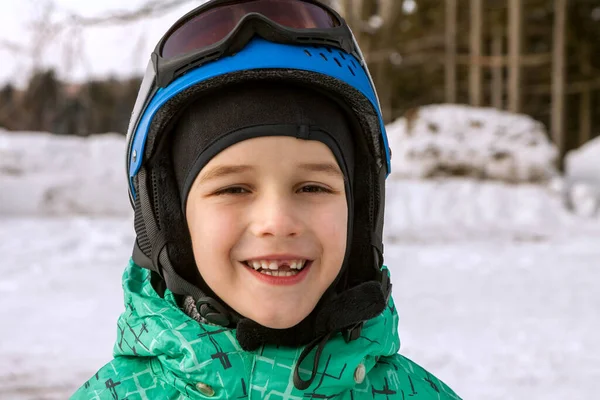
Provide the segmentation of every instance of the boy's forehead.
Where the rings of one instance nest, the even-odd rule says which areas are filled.
[[[240,164],[234,164],[230,165],[226,164],[217,164],[213,166],[207,165],[202,171],[198,178],[198,183],[201,184],[208,181],[232,175],[236,175],[246,173],[255,173],[260,170],[256,165]],[[337,164],[328,162],[324,162],[320,163],[299,163],[294,165],[294,169],[303,172],[312,172],[321,173],[335,177],[343,178],[343,174]]]

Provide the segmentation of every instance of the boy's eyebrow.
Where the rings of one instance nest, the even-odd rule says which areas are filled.
[[[207,172],[203,175],[199,177],[198,183],[200,184],[210,180],[224,177],[230,175],[246,172],[255,169],[253,166],[247,165],[220,165],[222,166],[217,166]],[[322,172],[337,177],[343,177],[341,170],[336,165],[329,163],[303,163],[298,166],[299,169],[312,172]]]
[[[307,171],[316,172],[323,172],[329,175],[343,178],[343,175],[341,171],[338,166],[330,163],[305,163],[299,165],[299,168]]]
[[[199,178],[198,183],[203,183],[210,180],[224,177],[225,176],[245,172],[249,170],[253,170],[254,167],[247,165],[221,165],[223,166],[218,166],[210,170]]]

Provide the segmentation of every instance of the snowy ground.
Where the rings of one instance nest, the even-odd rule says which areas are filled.
[[[488,240],[394,246],[388,249],[388,257],[395,261],[394,293],[401,315],[400,332],[404,353],[422,363],[449,383],[466,399],[591,399],[597,397],[597,384],[600,377],[600,352],[597,341],[597,334],[600,323],[600,277],[598,240],[600,236],[597,230],[593,236],[582,233],[567,237],[560,235],[536,242],[492,241]]]
[[[387,196],[386,258],[394,277],[394,294],[401,318],[402,352],[438,375],[466,399],[595,399],[600,378],[600,349],[596,342],[600,319],[600,218],[578,218],[564,209],[561,194],[540,185],[511,185],[462,179],[427,181],[390,179]],[[34,135],[21,142],[0,133],[0,322],[0,399],[64,399],[109,359],[116,332],[116,319],[122,309],[120,276],[130,254],[133,232],[126,196],[119,188],[111,198],[102,185],[117,185],[122,177],[122,142],[116,139],[111,146],[104,139],[67,144],[68,153],[56,142]],[[82,164],[81,159],[61,165],[54,173],[29,167],[28,155],[47,158],[40,149],[53,143],[50,155],[54,160],[69,160],[68,154],[104,154],[118,161],[114,176],[102,167]],[[87,195],[98,200],[87,211],[78,201],[74,184],[87,185]],[[96,179],[94,185],[77,178],[83,168]],[[48,198],[43,194],[53,189],[58,195]],[[16,180],[14,170],[25,171]],[[11,168],[7,167],[7,157],[12,157]]]
[[[0,216],[0,251],[2,258],[0,265],[0,318],[2,325],[0,332],[0,399],[65,399],[94,373],[97,368],[109,360],[116,333],[116,320],[123,307],[120,275],[129,257],[132,240],[131,222],[124,218],[54,217],[16,217]]]

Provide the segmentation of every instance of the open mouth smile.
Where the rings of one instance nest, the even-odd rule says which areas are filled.
[[[312,260],[300,259],[295,259],[293,260],[250,260],[242,262],[247,268],[261,280],[271,284],[288,285],[292,285],[301,281],[306,275],[312,264]]]

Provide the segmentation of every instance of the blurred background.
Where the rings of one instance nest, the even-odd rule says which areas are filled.
[[[466,399],[587,399],[599,397],[600,353],[596,338],[600,317],[600,0],[336,0],[328,2],[347,19],[358,39],[378,89],[393,155],[386,210],[386,261],[393,273],[394,293],[400,316],[401,351],[437,375]],[[124,168],[124,136],[144,68],[157,41],[171,24],[202,0],[150,0],[89,2],[80,0],[3,0],[0,22],[0,321],[0,399],[65,399],[111,358],[118,316],[122,309],[120,275],[130,255],[134,236]]]

